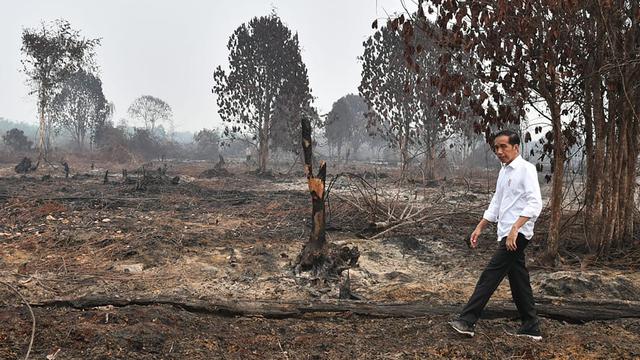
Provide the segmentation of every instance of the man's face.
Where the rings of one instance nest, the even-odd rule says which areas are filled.
[[[519,155],[519,145],[513,145],[509,144],[509,136],[498,136],[494,141],[494,150],[497,156],[501,162],[505,164],[509,164],[513,160]]]

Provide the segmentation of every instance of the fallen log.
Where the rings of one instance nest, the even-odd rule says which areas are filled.
[[[292,301],[288,302],[276,301],[224,300],[205,300],[170,297],[138,298],[129,298],[95,296],[89,297],[44,300],[30,303],[31,307],[89,309],[102,306],[122,307],[136,305],[140,306],[161,305],[175,306],[192,312],[211,314],[222,316],[259,316],[267,318],[298,318],[308,314],[316,314],[351,313],[366,317],[385,318],[407,318],[434,315],[456,315],[464,304],[445,304],[420,302],[408,303],[380,303],[364,301],[337,300],[313,301]],[[582,323],[599,320],[610,320],[624,318],[640,318],[640,302],[620,300],[582,300],[548,297],[536,298],[538,314],[543,317],[573,323]],[[492,301],[485,310],[482,317],[491,319],[500,318],[518,318],[517,308],[509,301]]]

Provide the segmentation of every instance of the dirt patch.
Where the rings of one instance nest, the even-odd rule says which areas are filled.
[[[222,177],[231,176],[232,174],[227,170],[223,168],[217,169],[213,168],[215,169],[208,169],[200,173],[199,177],[202,178],[209,178]]]
[[[414,237],[399,237],[397,238],[392,238],[383,240],[383,244],[387,245],[388,244],[392,244],[398,246],[402,251],[407,252],[414,252],[418,253],[425,250],[426,248],[421,242],[420,240]]]
[[[35,209],[35,213],[38,215],[42,216],[55,214],[59,214],[65,212],[67,209],[62,204],[55,202],[54,202],[48,201],[50,202],[46,202],[37,208]]]
[[[589,272],[560,271],[548,274],[540,274],[533,279],[537,284],[540,292],[547,295],[565,297],[594,298],[614,298],[618,299],[640,301],[640,288],[633,283],[631,279],[623,275],[605,274]]]

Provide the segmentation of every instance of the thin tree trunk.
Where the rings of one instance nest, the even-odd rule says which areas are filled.
[[[597,237],[588,229],[593,226],[595,217],[594,199],[595,193],[595,187],[597,180],[594,176],[598,170],[594,168],[595,156],[595,152],[593,140],[594,131],[593,128],[593,117],[592,90],[590,81],[585,81],[583,114],[585,123],[586,172],[585,191],[585,209],[584,218],[586,241],[587,247],[591,253],[597,248]],[[590,59],[588,68],[589,72],[593,72],[592,60]]]
[[[587,229],[594,242],[595,246],[593,250],[599,252],[603,235],[603,223],[604,219],[603,209],[604,205],[603,194],[603,188],[605,184],[605,155],[607,142],[606,121],[604,106],[603,93],[601,88],[602,84],[601,74],[596,74],[591,82],[593,99],[594,126],[595,136],[595,143],[592,179],[594,189],[593,192],[593,198],[587,200],[592,200],[593,218],[587,225]],[[597,58],[595,65],[597,68],[601,63],[600,58]],[[597,56],[601,56],[599,51]]]
[[[404,178],[408,169],[409,157],[408,147],[409,139],[409,131],[408,126],[403,126],[402,131],[400,135],[400,142],[401,164],[401,177]]]
[[[555,263],[558,254],[562,209],[562,199],[565,153],[565,146],[562,132],[561,113],[560,105],[555,96],[551,100],[549,106],[551,111],[554,139],[554,147],[553,170],[551,200],[551,215],[549,227],[549,232],[547,240],[547,247],[545,257],[551,263]]]
[[[39,138],[38,142],[39,156],[38,162],[39,160],[46,159],[48,151],[46,138],[47,132],[47,126],[45,118],[46,105],[46,101],[45,97],[44,90],[40,90],[39,93],[40,100],[39,113]]]
[[[637,128],[638,124],[637,111],[634,107],[638,101],[637,87],[633,84],[638,84],[638,66],[630,61],[637,52],[637,37],[640,33],[638,29],[638,16],[639,10],[637,2],[632,2],[628,14],[631,21],[631,27],[623,33],[616,31],[616,49],[614,55],[614,62],[621,64],[618,68],[619,100],[619,118],[622,123],[618,132],[620,139],[617,145],[623,144],[621,158],[619,178],[619,201],[617,210],[618,216],[615,238],[615,247],[624,248],[633,238],[635,200],[634,199],[636,182],[635,169],[638,151],[637,146]],[[619,6],[624,9],[624,2]],[[617,28],[622,27],[617,23]]]
[[[259,136],[259,151],[258,155],[259,165],[259,172],[263,173],[267,171],[267,164],[269,153],[269,138],[268,134],[269,126],[269,119],[267,114],[263,121]]]
[[[435,178],[435,147],[432,141],[429,141],[427,146],[428,148],[427,153],[425,157],[426,162],[425,167],[425,171],[427,180],[434,180]]]
[[[624,162],[623,175],[625,181],[622,189],[624,202],[620,210],[621,214],[620,219],[621,223],[620,236],[627,243],[633,239],[634,231],[634,219],[636,176],[635,177],[638,152],[638,120],[636,116],[636,109],[633,107],[639,102],[637,99],[637,90],[630,84],[637,84],[639,79],[637,65],[635,70],[632,65],[627,64],[625,67],[624,76],[622,79],[623,90],[624,96],[623,105],[626,127],[626,161]],[[640,31],[636,31],[628,38],[627,49],[635,47],[637,37]],[[633,26],[637,29],[639,19],[636,16],[633,21]],[[637,3],[633,7],[636,13],[640,10]]]
[[[617,101],[614,91],[609,90],[607,93],[608,101],[608,127],[606,133],[606,153],[604,165],[603,204],[603,228],[599,252],[601,256],[606,256],[609,252],[611,248],[614,230],[616,225],[615,206],[616,204],[614,200],[616,193],[616,188],[615,173],[618,148],[613,144],[616,140],[616,113]]]
[[[636,167],[638,156],[638,137],[639,125],[637,120],[634,116],[630,133],[630,157],[626,164],[627,187],[625,191],[625,195],[628,199],[626,208],[625,209],[625,214],[624,221],[625,223],[624,238],[629,240],[633,239],[634,233],[634,224],[636,183]]]
[[[615,213],[616,219],[616,225],[613,232],[613,245],[618,249],[623,243],[624,225],[624,211],[626,208],[626,203],[627,197],[622,193],[626,187],[626,167],[625,165],[628,161],[628,125],[629,125],[626,111],[622,110],[619,114],[619,129],[617,146],[618,148],[618,155],[616,167],[616,174],[620,175],[616,178],[616,193],[614,198],[616,209]],[[621,97],[621,106],[624,106],[623,101]]]
[[[587,176],[585,228],[591,251],[601,256],[608,256],[612,249],[626,246],[628,239],[633,238],[635,205],[636,167],[638,152],[638,122],[633,109],[633,101],[639,103],[637,92],[631,84],[637,83],[637,66],[629,61],[629,55],[634,53],[636,42],[634,38],[637,31],[622,30],[621,15],[607,12],[597,5],[592,15],[595,22],[591,32],[596,34],[592,41],[598,48],[590,53],[594,60],[593,66],[587,66],[584,74],[593,74],[590,81],[592,106],[594,141],[591,152],[587,143],[587,151],[592,161]],[[638,17],[631,16],[632,25],[631,29],[637,29]],[[634,1],[631,7],[637,9],[638,4]],[[618,9],[625,8],[621,2]],[[589,129],[585,128],[589,137]]]

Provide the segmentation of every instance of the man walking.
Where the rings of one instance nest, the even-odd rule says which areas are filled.
[[[520,139],[517,133],[506,130],[498,133],[494,140],[494,150],[502,165],[498,178],[495,192],[488,208],[470,237],[471,247],[475,248],[480,234],[489,222],[497,222],[498,248],[482,273],[471,297],[456,320],[449,323],[458,333],[473,336],[475,325],[488,301],[503,279],[508,276],[513,299],[519,312],[522,326],[515,334],[538,340],[542,339],[539,327],[539,321],[534,306],[534,300],[528,272],[525,266],[525,249],[533,235],[534,224],[542,209],[542,203],[536,168],[520,156]]]

